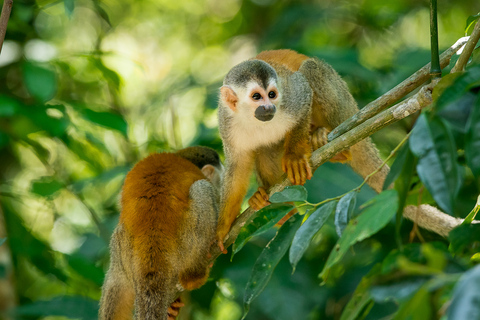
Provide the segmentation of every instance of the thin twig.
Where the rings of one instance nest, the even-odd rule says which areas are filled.
[[[328,140],[331,141],[355,127],[361,123],[372,117],[396,102],[417,88],[428,80],[430,76],[430,62],[423,67],[408,78],[372,102],[368,104],[352,117],[341,124],[329,133]],[[440,59],[441,68],[445,68],[450,63],[451,57],[468,41],[468,36],[460,39],[452,46],[441,54]]]
[[[476,24],[469,39],[462,52],[454,67],[452,68],[451,73],[465,70],[465,67],[480,37],[480,18],[476,23]]]
[[[13,4],[13,0],[4,0],[2,11],[0,17],[0,54],[2,49],[2,48],[6,33],[8,22],[12,8]]]

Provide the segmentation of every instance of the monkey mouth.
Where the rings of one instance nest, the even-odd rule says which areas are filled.
[[[272,120],[275,114],[276,110],[276,109],[275,105],[264,105],[257,107],[257,109],[255,111],[255,117],[259,120],[264,122]]]

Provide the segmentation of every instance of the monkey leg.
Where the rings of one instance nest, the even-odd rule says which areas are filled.
[[[257,211],[269,205],[270,204],[269,200],[268,202],[269,196],[266,191],[263,187],[259,187],[257,191],[252,196],[248,201],[249,206],[256,211]]]
[[[311,133],[311,139],[312,151],[314,151],[328,143],[327,135],[331,131],[324,127],[319,127]],[[336,162],[345,163],[351,160],[352,156],[349,148],[337,154],[328,161],[332,162]]]
[[[198,288],[202,286],[207,281],[209,274],[209,269],[208,262],[206,259],[204,263],[200,263],[193,267],[188,268],[182,271],[179,276],[179,281],[183,288],[190,291]]]
[[[175,283],[173,283],[173,279],[169,279],[169,275],[165,274],[160,275],[160,272],[149,272],[145,274],[137,276],[135,287],[135,309],[136,319],[147,320],[168,320],[168,309],[174,298],[174,293]]]
[[[132,319],[132,315],[134,300],[134,292],[133,290],[127,281],[126,277],[114,268],[108,272],[102,289],[102,296],[100,302],[99,319],[104,320],[123,320]]]

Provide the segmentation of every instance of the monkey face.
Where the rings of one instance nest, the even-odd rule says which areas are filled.
[[[274,103],[278,101],[279,96],[277,88],[274,82],[271,82],[266,88],[256,83],[247,90],[247,100],[250,107],[254,112],[254,117],[260,121],[264,122],[272,120],[276,112],[276,107]]]

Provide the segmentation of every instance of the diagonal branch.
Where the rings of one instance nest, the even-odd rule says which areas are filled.
[[[376,114],[385,109],[414,90],[427,81],[430,77],[430,63],[428,63],[408,78],[378,98],[361,109],[360,111],[331,131],[328,136],[329,141],[334,139],[345,133],[361,123],[372,117]],[[452,56],[466,43],[469,38],[465,37],[459,39],[454,45],[441,54],[440,59],[441,68],[445,68],[450,62]]]
[[[0,54],[2,48],[5,37],[8,22],[13,4],[13,0],[4,0],[4,1],[0,17]]]
[[[455,72],[464,71],[467,63],[474,49],[480,38],[480,18],[476,23],[476,24],[469,39],[462,52],[454,67],[452,68],[451,73]]]

